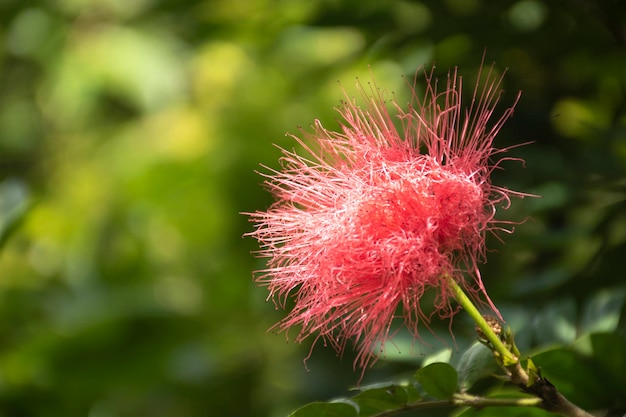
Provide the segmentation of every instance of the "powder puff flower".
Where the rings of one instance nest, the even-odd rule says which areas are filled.
[[[501,79],[491,68],[484,83],[477,84],[467,106],[461,101],[462,79],[456,71],[448,74],[446,86],[440,93],[432,72],[425,72],[426,93],[418,98],[417,88],[413,86],[411,103],[404,107],[374,84],[367,90],[357,82],[365,106],[348,96],[339,109],[341,132],[328,131],[316,120],[311,133],[305,133],[303,139],[293,136],[305,151],[283,151],[280,171],[268,170],[266,183],[277,200],[267,211],[248,213],[257,228],[249,234],[261,243],[260,256],[268,258],[268,268],[256,272],[257,281],[268,286],[271,298],[282,308],[292,298],[293,308],[286,318],[276,325],[279,330],[298,328],[297,342],[312,336],[342,353],[350,340],[358,351],[355,366],[364,370],[378,358],[375,346],[382,346],[392,335],[390,330],[393,318],[400,318],[414,337],[418,339],[418,327],[428,327],[430,316],[421,310],[420,300],[427,289],[434,289],[437,293],[433,311],[443,318],[452,317],[456,311],[447,281],[450,276],[475,300],[486,305],[499,315],[485,291],[477,265],[485,258],[485,233],[502,228],[494,218],[496,207],[508,207],[512,191],[491,184],[490,175],[504,158],[493,158],[504,150],[493,147],[495,136],[512,113],[517,100],[493,122],[492,115],[501,95]]]

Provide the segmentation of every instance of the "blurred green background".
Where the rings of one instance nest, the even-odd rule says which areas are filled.
[[[257,243],[241,236],[252,227],[241,213],[266,209],[272,198],[260,185],[259,163],[277,168],[279,153],[272,143],[289,148],[295,144],[285,134],[320,118],[328,128],[337,126],[334,108],[342,95],[337,80],[349,90],[357,76],[369,80],[370,66],[379,86],[401,93],[419,65],[435,64],[440,75],[455,65],[472,81],[486,49],[486,62],[495,61],[500,72],[508,66],[502,110],[520,89],[524,93],[513,117],[496,140],[499,147],[533,141],[510,154],[527,160],[525,166],[511,161],[493,182],[544,198],[518,200],[501,218],[525,221],[504,244],[490,237],[489,261],[481,271],[492,298],[519,333],[518,343],[526,348],[573,342],[585,329],[624,335],[626,228],[626,15],[623,1],[517,1],[453,0],[438,1],[308,0],[0,0],[0,300],[0,416],[283,416],[305,402],[341,395],[358,380],[349,351],[341,360],[320,344],[305,368],[301,362],[310,350],[266,330],[284,315],[266,300],[267,291],[254,285],[250,273],[264,264],[250,255]],[[414,367],[410,358],[397,359],[391,350],[365,377],[374,382]],[[431,352],[417,347],[414,356]]]

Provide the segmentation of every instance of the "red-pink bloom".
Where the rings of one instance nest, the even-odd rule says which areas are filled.
[[[490,70],[482,87],[478,83],[467,106],[461,100],[462,80],[455,70],[448,78],[444,91],[438,93],[436,80],[426,71],[426,92],[420,99],[413,87],[413,101],[405,109],[375,86],[367,92],[357,83],[366,105],[360,108],[349,96],[338,110],[342,119],[342,133],[326,130],[318,120],[313,133],[305,135],[305,141],[294,136],[307,155],[283,149],[282,170],[268,172],[266,182],[277,200],[267,211],[249,214],[257,229],[248,234],[261,242],[260,256],[269,258],[267,269],[257,271],[257,280],[269,286],[270,296],[283,308],[290,297],[296,303],[288,316],[276,326],[281,330],[299,327],[298,342],[313,334],[342,353],[349,339],[359,349],[355,365],[364,369],[378,358],[372,347],[389,339],[392,320],[400,316],[409,330],[417,339],[419,323],[428,323],[430,317],[420,310],[420,299],[427,289],[436,288],[435,310],[442,317],[451,317],[457,310],[452,304],[446,276],[452,276],[477,302],[482,294],[485,303],[497,313],[484,288],[477,265],[485,256],[485,233],[499,228],[494,218],[496,206],[508,207],[511,191],[491,184],[490,175],[503,159],[492,158],[504,150],[493,148],[493,139],[512,112],[517,100],[495,122],[489,123],[501,94],[501,79]]]

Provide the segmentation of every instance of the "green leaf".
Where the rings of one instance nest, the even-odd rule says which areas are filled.
[[[496,369],[496,363],[490,350],[485,346],[482,343],[476,342],[462,355],[457,366],[459,382],[459,389],[462,391],[466,391],[477,381],[482,377],[492,372]]]
[[[293,412],[289,417],[357,417],[358,415],[356,408],[345,402],[333,402],[329,403],[323,402],[315,402],[306,405]]]
[[[371,416],[381,412],[398,409],[404,407],[408,401],[408,393],[404,387],[396,385],[390,385],[387,387],[383,387],[365,390],[350,399],[359,405],[359,417]]]
[[[415,402],[421,399],[421,394],[416,386],[418,384],[407,384],[407,385],[403,387],[407,393],[407,403],[410,403]]]
[[[573,349],[577,352],[588,357],[604,371],[611,375],[615,382],[613,389],[616,397],[626,397],[626,354],[626,337],[616,333],[595,333],[581,339],[574,344]]]
[[[619,392],[624,390],[619,388],[619,381],[594,358],[585,356],[569,348],[556,348],[533,355],[533,361],[544,377],[557,387],[560,392],[572,402],[585,409],[596,409],[609,407],[618,397]]]
[[[431,396],[437,399],[450,399],[456,391],[457,388],[458,378],[456,370],[450,365],[445,363],[433,363],[417,371],[416,378],[419,382],[426,393]]]

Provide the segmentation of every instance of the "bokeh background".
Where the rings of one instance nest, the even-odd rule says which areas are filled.
[[[544,198],[517,200],[501,219],[527,220],[501,242],[490,237],[491,254],[482,271],[490,294],[519,334],[518,342],[527,349],[574,342],[585,330],[623,336],[626,240],[626,6],[619,0],[522,1],[450,0],[439,1],[305,0],[1,0],[0,9],[0,416],[283,416],[304,403],[344,394],[358,380],[349,351],[341,358],[319,345],[304,368],[310,344],[297,345],[266,330],[283,316],[252,281],[251,271],[264,265],[250,254],[257,243],[241,236],[252,227],[241,213],[266,209],[272,198],[260,185],[259,164],[278,167],[279,146],[295,146],[285,134],[320,118],[328,128],[337,127],[335,107],[342,96],[338,80],[349,92],[357,76],[366,81],[374,72],[378,85],[401,95],[418,67],[435,63],[440,76],[456,65],[472,81],[484,55],[501,72],[508,67],[502,109],[523,91],[517,110],[498,138],[499,147],[532,142],[509,152],[527,163],[508,162],[493,182]],[[442,351],[436,340],[431,348],[393,349],[366,376],[366,381],[382,380],[416,366],[411,361]]]

